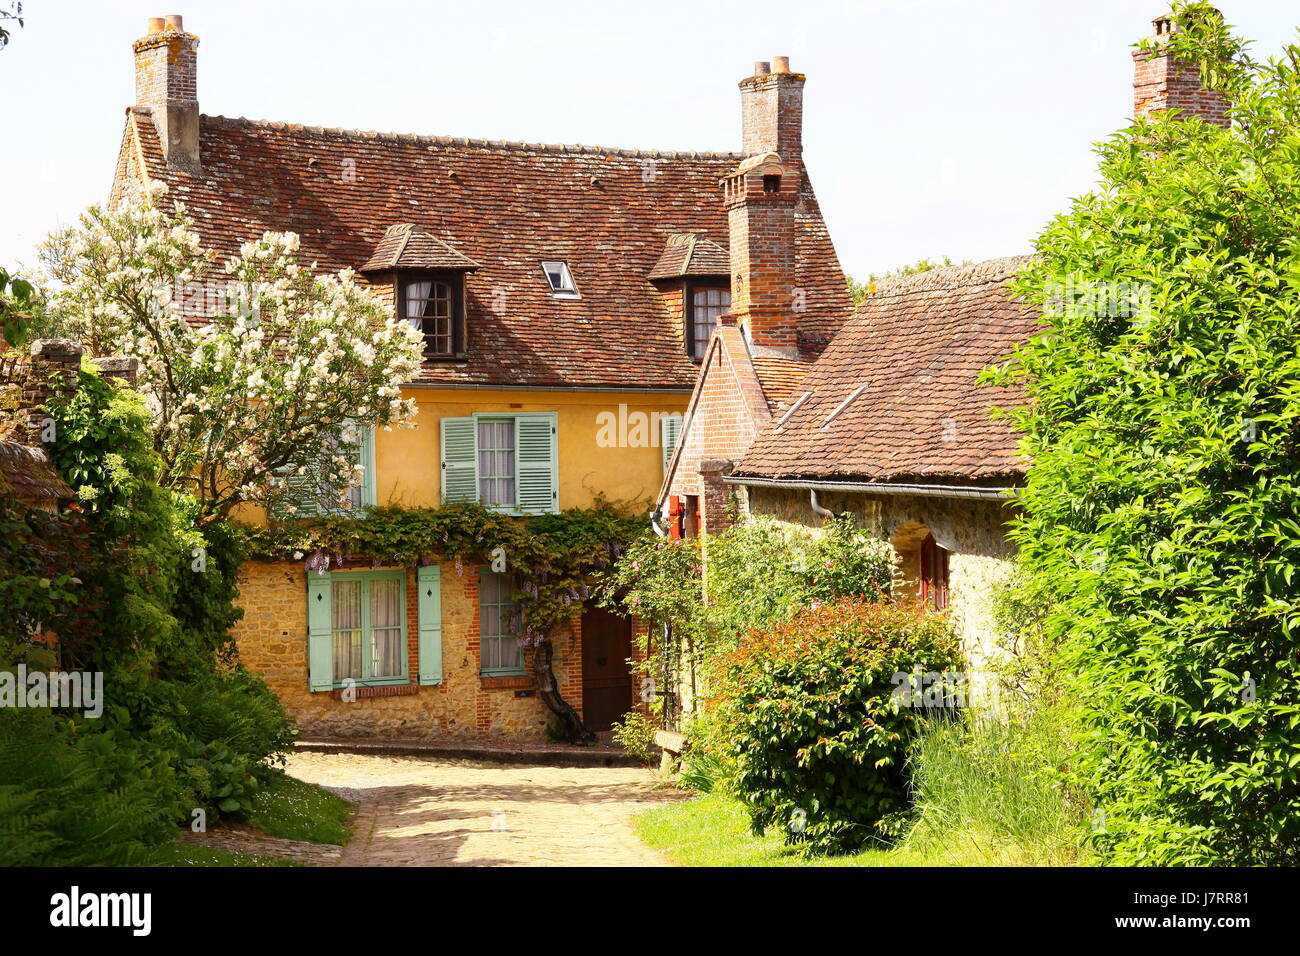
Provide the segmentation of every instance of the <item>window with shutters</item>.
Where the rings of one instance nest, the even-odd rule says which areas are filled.
[[[514,414],[480,413],[464,418],[443,418],[440,423],[442,503],[475,502],[510,514],[534,514],[558,511],[558,433],[556,412],[531,412]]]
[[[271,516],[281,520],[354,512],[377,505],[374,432],[371,428],[349,422],[342,430],[341,441],[328,443],[319,465],[301,468],[286,475],[286,486],[271,505]],[[323,477],[329,471],[328,460],[340,451],[362,468],[361,480],[342,491]]]
[[[949,551],[938,545],[931,533],[922,542],[919,553],[920,599],[937,610],[945,609],[949,602]]]
[[[515,587],[513,579],[507,575],[481,568],[479,576],[480,640],[481,674],[485,676],[514,676],[524,674],[523,651],[519,642],[522,619],[518,605],[514,599]]]
[[[730,289],[726,287],[708,287],[691,284],[688,289],[686,316],[686,337],[688,354],[697,361],[702,358],[720,317],[730,309]]]
[[[333,686],[341,686],[347,678],[359,685],[407,682],[405,573],[401,571],[378,571],[374,572],[337,573],[329,575],[330,599],[330,628]]]
[[[407,608],[407,572],[401,569],[323,573],[310,572],[307,576],[309,690],[324,693],[351,684],[359,686],[410,684]],[[440,566],[432,564],[415,568],[416,593],[418,685],[436,685],[442,682]]]

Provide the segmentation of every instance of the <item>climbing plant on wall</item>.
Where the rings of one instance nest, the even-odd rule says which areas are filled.
[[[572,743],[592,739],[576,710],[560,694],[553,670],[553,633],[579,611],[631,541],[646,530],[647,520],[600,500],[589,508],[518,518],[469,503],[435,508],[379,507],[358,516],[332,515],[242,530],[250,556],[266,559],[304,561],[310,574],[360,558],[379,564],[413,565],[448,560],[499,567],[516,580],[522,620],[521,646],[532,650],[532,663],[541,697],[558,720],[565,735]]]

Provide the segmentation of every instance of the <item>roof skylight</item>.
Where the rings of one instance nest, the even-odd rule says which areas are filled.
[[[543,261],[541,267],[550,287],[553,297],[560,298],[579,298],[580,296],[567,263],[563,261]]]

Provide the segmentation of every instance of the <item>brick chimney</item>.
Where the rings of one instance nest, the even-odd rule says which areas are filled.
[[[168,164],[185,169],[198,169],[200,165],[199,144],[199,106],[197,98],[197,57],[198,37],[185,32],[181,15],[170,15],[165,18],[155,17],[148,20],[148,34],[134,42],[136,89],[136,105],[150,110]]]
[[[802,104],[805,76],[791,72],[786,56],[755,63],[755,74],[740,82],[745,160],[723,180],[724,206],[728,213],[731,274],[731,312],[737,324],[743,328],[755,355],[797,355],[798,345],[794,306],[798,291],[795,287],[794,252],[796,232],[795,214],[802,180]]]
[[[1142,50],[1134,50],[1134,119],[1148,118],[1154,113],[1175,109],[1188,116],[1197,116],[1208,123],[1226,128],[1231,124],[1227,116],[1227,101],[1219,92],[1204,89],[1194,66],[1176,61],[1167,53],[1148,53]],[[1178,28],[1171,14],[1165,14],[1153,20],[1153,34],[1162,46]],[[1216,9],[1214,16],[1221,16]]]

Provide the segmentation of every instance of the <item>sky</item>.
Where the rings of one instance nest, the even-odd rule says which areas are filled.
[[[0,57],[0,267],[34,262],[34,244],[108,193],[127,108],[134,101],[132,41],[145,33],[147,17],[181,12],[187,30],[200,36],[198,90],[201,112],[342,128],[653,149],[739,150],[739,82],[757,61],[788,54],[793,71],[805,73],[804,158],[844,269],[861,278],[925,258],[982,259],[1026,252],[1043,225],[1095,182],[1093,144],[1124,125],[1132,104],[1130,47],[1168,6],[1160,0],[799,0],[600,2],[378,2],[238,0],[170,0],[173,6],[86,0],[23,0],[25,21]],[[1225,17],[1266,57],[1296,36],[1300,7],[1294,0],[1220,0]]]

